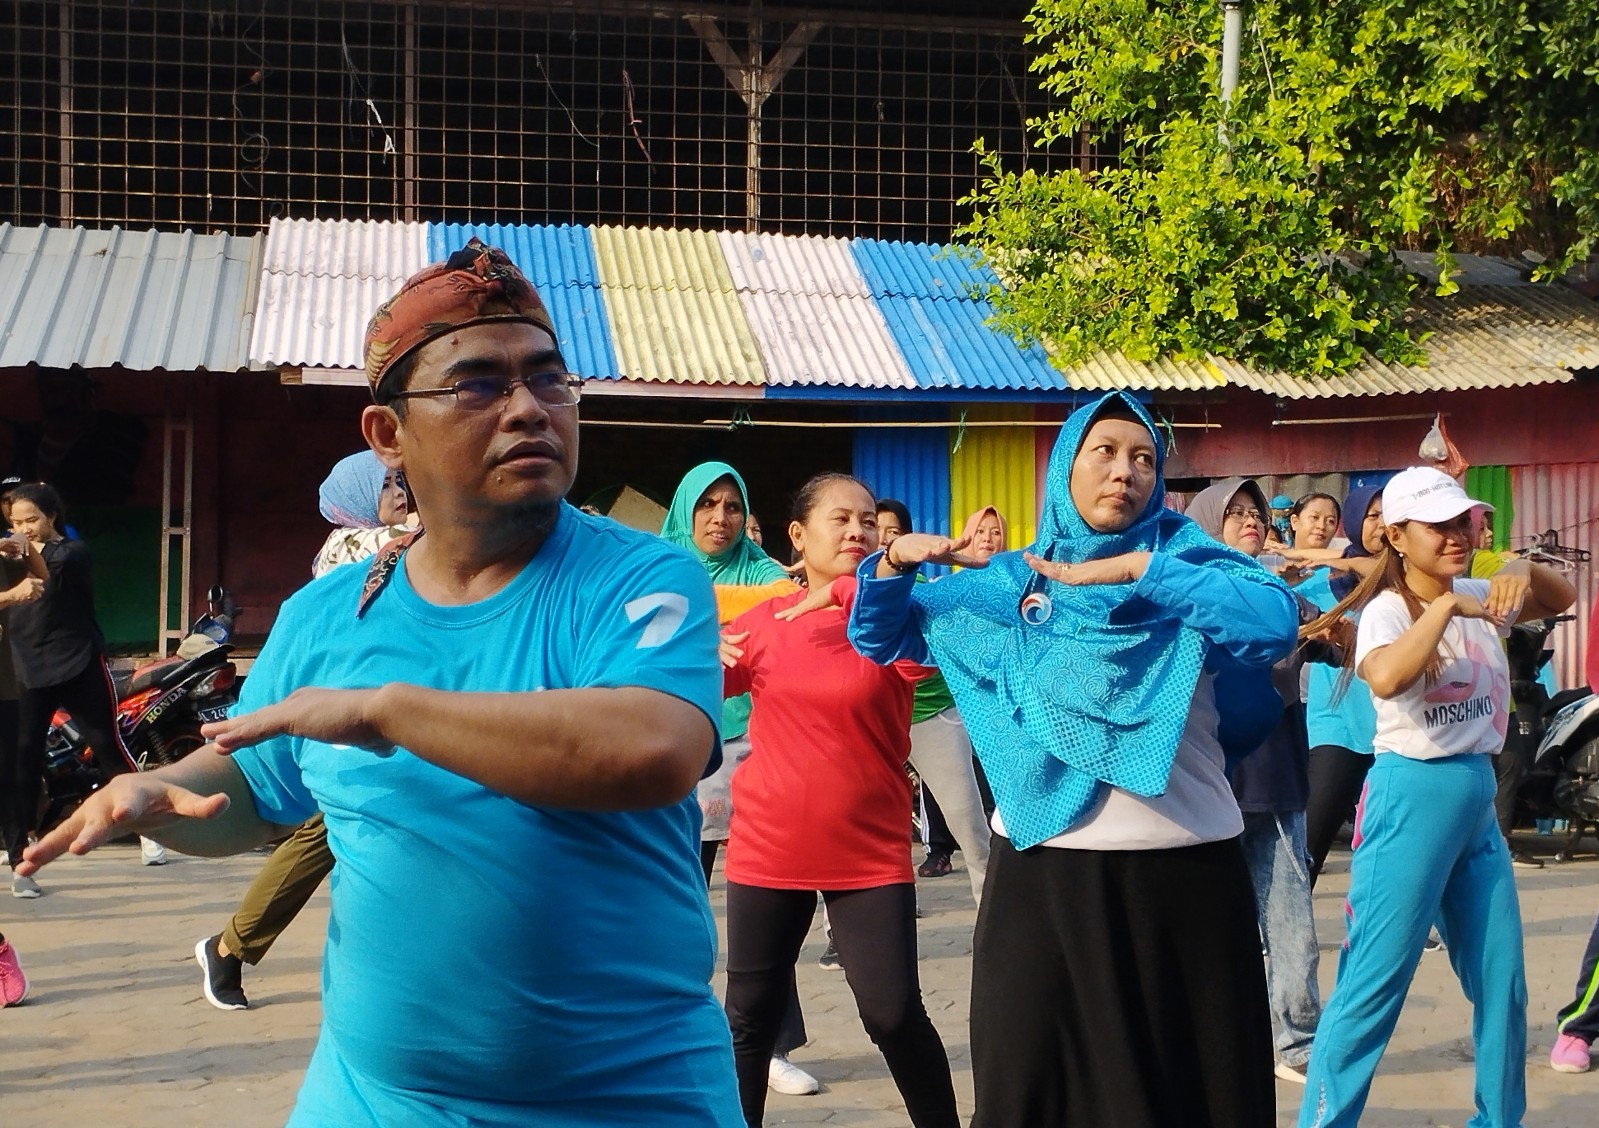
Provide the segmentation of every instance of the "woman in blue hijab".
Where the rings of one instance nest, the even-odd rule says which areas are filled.
[[[963,542],[913,533],[864,561],[850,625],[851,642],[872,660],[935,661],[946,677],[995,792],[995,838],[975,938],[971,1016],[977,1128],[1060,1126],[1263,1128],[1276,1123],[1272,1043],[1252,888],[1238,841],[1243,822],[1224,773],[1224,756],[1252,751],[1276,722],[1281,706],[1269,668],[1295,646],[1296,606],[1281,581],[1163,505],[1163,444],[1142,405],[1115,392],[1072,414],[1049,460],[1038,538],[1029,551],[1004,553],[934,584],[912,584],[921,563],[964,563]]]

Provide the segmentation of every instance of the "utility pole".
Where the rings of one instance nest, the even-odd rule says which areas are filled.
[[[1221,0],[1224,21],[1220,89],[1222,115],[1218,127],[1218,136],[1224,148],[1229,145],[1227,121],[1231,100],[1238,83],[1239,62],[1243,27],[1243,0]]]

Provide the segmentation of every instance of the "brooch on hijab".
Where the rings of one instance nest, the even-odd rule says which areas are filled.
[[[1035,573],[1026,586],[1018,607],[1018,612],[1023,622],[1034,626],[1041,625],[1049,620],[1052,613],[1052,602],[1049,596],[1042,590],[1046,582],[1046,576]],[[1047,561],[1052,559],[1053,545],[1043,553],[1043,559]]]

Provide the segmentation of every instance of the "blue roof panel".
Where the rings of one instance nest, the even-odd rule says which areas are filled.
[[[851,252],[920,388],[950,390],[1057,391],[1069,388],[1064,376],[1050,364],[1044,351],[1036,346],[1020,347],[1008,336],[985,324],[993,310],[979,290],[998,282],[993,272],[937,245],[858,239],[851,241]]]
[[[547,305],[560,338],[562,351],[571,372],[590,378],[615,379],[619,374],[606,305],[599,286],[597,266],[589,229],[568,225],[428,224],[429,260],[442,261],[474,237],[502,249],[532,282]]]
[[[949,301],[931,298],[878,296],[877,301],[893,337],[919,387],[941,389],[1028,390],[1063,391],[1069,388],[1064,376],[1050,364],[1041,347],[1021,348],[1008,336],[984,323],[992,311],[986,302],[967,300]]]
[[[870,239],[851,240],[851,249],[862,275],[875,296],[939,298],[957,300],[971,298],[983,289],[998,283],[998,278],[988,267],[972,262],[957,248],[935,244],[892,242]]]

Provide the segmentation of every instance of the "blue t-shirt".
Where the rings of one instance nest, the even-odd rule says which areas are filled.
[[[293,825],[322,810],[334,858],[320,1037],[290,1122],[295,1127],[400,1128],[411,1125],[741,1128],[728,1027],[710,987],[717,941],[698,859],[699,811],[693,798],[650,811],[598,812],[529,807],[399,750],[390,757],[288,736],[235,754],[263,818]],[[452,691],[526,691],[583,687],[646,687],[690,701],[715,724],[722,706],[714,602],[708,575],[686,552],[565,505],[553,533],[520,574],[495,596],[463,607],[427,604],[410,586],[403,557],[386,586],[357,618],[367,564],[341,566],[289,599],[249,677],[237,712],[249,712],[304,686],[363,688],[398,681]],[[537,732],[528,732],[528,756],[541,755]]]
[[[1333,745],[1368,754],[1373,752],[1377,721],[1375,708],[1369,688],[1359,677],[1352,677],[1341,699],[1336,696],[1336,689],[1343,674],[1341,667],[1312,662],[1307,671],[1306,731],[1310,748]],[[1330,571],[1322,567],[1292,590],[1325,612],[1338,603],[1329,586]]]

